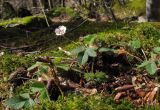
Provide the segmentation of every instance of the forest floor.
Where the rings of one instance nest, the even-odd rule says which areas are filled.
[[[160,24],[156,23],[113,23],[105,21],[101,22],[90,21],[79,18],[76,18],[67,23],[66,20],[60,20],[64,22],[52,22],[53,25],[46,27],[45,20],[41,20],[36,23],[34,19],[30,24],[25,24],[26,22],[15,23],[16,19],[12,21],[1,23],[0,34],[0,95],[0,110],[8,107],[15,108],[33,109],[35,110],[39,109],[48,110],[54,109],[59,110],[92,110],[96,109],[101,110],[133,110],[137,109],[142,110],[159,110],[159,86],[159,70],[160,64],[159,59],[160,47]],[[56,36],[55,31],[56,28],[62,25],[66,26],[67,30],[66,34],[62,36]],[[23,17],[23,21],[27,21]],[[30,19],[28,16],[27,20]]]

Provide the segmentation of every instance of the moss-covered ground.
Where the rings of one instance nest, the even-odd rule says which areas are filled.
[[[90,36],[97,36],[99,40],[105,42],[106,46],[106,47],[113,44],[118,44],[122,43],[123,46],[123,44],[135,39],[139,39],[143,45],[143,49],[147,52],[153,48],[151,47],[157,46],[158,44],[158,40],[160,36],[159,24],[146,23],[138,24],[121,23],[119,24],[103,22],[101,23],[90,22],[88,21],[76,29],[66,34],[65,37],[56,37],[55,40],[51,41],[48,42],[48,46],[44,45],[43,45],[38,48],[45,48],[42,46],[46,46],[46,50],[42,51],[42,53],[34,54],[30,54],[29,56],[25,56],[21,57],[15,54],[10,54],[10,52],[6,50],[5,55],[4,55],[0,57],[0,62],[1,60],[0,66],[1,84],[0,89],[1,87],[1,95],[3,92],[3,96],[7,98],[7,87],[3,86],[7,79],[9,74],[15,70],[17,68],[22,66],[27,68],[31,66],[31,65],[35,63],[34,58],[39,55],[44,56],[55,56],[53,57],[61,56],[65,56],[62,52],[58,51],[57,47],[61,47],[64,49],[69,51],[75,47],[76,47],[76,44],[72,43],[71,40],[78,43],[78,41],[79,37]],[[67,99],[61,99],[61,98],[57,101],[55,102],[44,102],[39,106],[35,106],[35,109],[42,109],[46,109],[55,108],[61,110],[65,109],[69,110],[73,110],[78,109],[76,110],[84,109],[88,110],[96,108],[100,110],[106,109],[111,110],[125,110],[135,109],[133,105],[128,102],[122,102],[122,104],[115,105],[106,97],[107,98],[102,100],[100,96],[96,96],[87,98],[79,96],[69,96],[65,98]],[[48,30],[44,29],[33,33],[33,38],[30,39],[36,39],[41,38],[37,35],[41,35],[41,37],[45,40],[55,37],[55,35],[54,30],[50,31],[47,35],[42,33],[44,32],[48,32]],[[64,24],[62,25],[66,25],[68,30],[72,29],[73,27],[79,23],[80,22],[73,22],[73,26],[72,24]],[[30,43],[36,42],[36,40],[31,40],[32,42]],[[46,104],[44,103],[47,103],[47,106],[43,106]],[[148,110],[151,109],[149,106]],[[51,105],[53,104],[54,106]]]
[[[141,41],[142,47],[146,54],[149,55],[149,53],[152,49],[152,47],[159,46],[158,40],[160,39],[160,23],[126,23],[124,22],[120,23],[102,22],[98,22],[86,21],[83,23],[83,19],[76,19],[78,18],[73,19],[69,22],[57,23],[53,23],[53,27],[47,28],[46,26],[44,17],[40,16],[39,18],[35,17],[17,18],[10,20],[4,21],[0,23],[0,27],[5,27],[0,29],[1,34],[0,37],[0,44],[4,44],[9,47],[11,46],[16,47],[20,47],[26,45],[33,45],[33,47],[27,51],[34,51],[32,52],[38,51],[38,53],[32,53],[26,56],[22,56],[8,49],[0,49],[6,53],[2,56],[0,56],[0,101],[4,99],[9,97],[9,85],[7,81],[9,75],[19,67],[24,67],[28,68],[36,62],[35,59],[36,56],[49,56],[58,57],[62,56],[65,57],[64,53],[58,50],[58,47],[61,47],[66,50],[69,51],[76,47],[79,42],[79,37],[90,36],[97,36],[98,40],[105,43],[105,47],[109,47],[111,45],[124,45],[128,44],[128,42],[139,39]],[[114,102],[112,96],[105,96],[101,94],[97,94],[93,96],[89,96],[87,97],[71,93],[71,94],[63,98],[61,97],[56,101],[43,100],[39,102],[39,104],[30,109],[39,110],[77,110],[96,110],[94,109],[101,110],[159,110],[160,108],[159,106],[148,106],[146,105],[142,107],[138,107],[134,105],[125,99],[118,103]],[[61,37],[57,37],[54,32],[54,29],[60,25],[65,25],[67,28],[67,33]],[[138,5],[137,5],[129,4],[127,8],[137,8],[137,10],[143,11],[144,8]],[[34,18],[39,19],[43,19],[43,23],[40,26],[34,23]],[[60,16],[56,14],[66,11],[63,9],[59,9],[52,12],[53,16]],[[21,25],[13,28],[8,28],[7,26],[11,24],[17,24]],[[19,87],[19,90],[25,91],[27,87]],[[68,13],[70,16],[74,16],[71,9]],[[3,106],[0,102],[0,109],[3,109]],[[115,6],[116,10],[117,9],[121,8],[115,5]],[[36,29],[30,28],[28,27],[33,27],[34,25]],[[136,12],[137,14],[142,13],[140,12]],[[138,1],[141,2],[141,0]]]

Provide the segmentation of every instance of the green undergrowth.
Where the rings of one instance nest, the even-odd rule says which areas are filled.
[[[3,73],[10,73],[14,71],[15,70],[17,69],[15,68],[22,67],[26,67],[26,68],[32,65],[35,61],[34,60],[34,56],[30,56],[22,57],[15,55],[10,54],[6,54],[6,55],[0,57],[0,62],[1,60],[0,67],[0,72]]]
[[[106,45],[103,46],[108,47],[112,45],[119,45],[123,46],[127,45],[130,41],[133,41],[139,39],[142,45],[142,50],[143,48],[147,55],[148,53],[153,48],[151,47],[159,46],[158,41],[160,38],[160,27],[158,23],[158,25],[150,23],[134,24],[113,24],[109,23],[103,24],[104,25],[100,24],[97,25],[93,23],[86,22],[86,24],[79,27],[78,29],[66,34],[64,39],[63,37],[58,38],[57,43],[53,42],[48,45],[53,49],[46,51],[40,54],[35,54],[28,56],[22,57],[15,55],[10,54],[6,54],[0,57],[0,73],[11,73],[17,68],[22,66],[27,68],[34,64],[36,60],[34,60],[36,56],[41,56],[62,57],[66,57],[66,56],[63,52],[59,51],[58,51],[57,47],[59,46],[68,51],[72,50],[73,48],[77,47],[79,37],[89,36],[94,37],[96,36],[98,41],[99,40],[105,44]],[[54,109],[59,110],[92,110],[96,109],[101,110],[151,110],[159,110],[160,108],[156,107],[153,107],[145,106],[141,108],[135,108],[135,106],[128,102],[129,101],[124,100],[120,103],[117,104],[113,102],[113,98],[103,97],[102,99],[102,97],[98,95],[85,97],[80,95],[69,95],[63,99],[59,98],[56,102],[43,100],[44,101],[39,102],[39,104],[34,106],[33,109],[36,110],[40,109],[41,110],[50,110]],[[19,91],[23,92],[27,89],[22,87],[23,88],[19,88]],[[68,29],[69,28],[73,27],[71,25],[67,25]]]
[[[73,94],[71,94],[66,97],[63,98],[59,97],[60,98],[56,101],[42,100],[39,104],[34,106],[33,109],[36,110],[96,110],[94,109],[99,110],[159,110],[160,108],[160,107],[156,106],[152,107],[154,106],[137,107],[132,104],[126,99],[121,100],[121,101],[116,103],[113,99],[113,97],[105,96],[99,94],[92,96],[85,96]]]
[[[116,2],[114,6],[113,5],[114,12],[117,18],[121,18],[121,19],[135,16],[144,15],[145,15],[146,5],[146,0],[131,0],[133,1],[129,0],[126,0],[126,4],[123,6],[120,5],[118,1],[114,1]]]
[[[72,17],[73,17],[77,14],[76,13],[72,8],[68,7],[56,7],[58,8],[53,8],[48,14],[49,16],[56,17],[62,15],[66,15]]]
[[[40,25],[42,21],[44,24],[45,20],[44,16],[40,15],[36,15],[34,16],[29,16],[22,18],[15,18],[8,20],[3,20],[0,22],[0,26],[5,27],[12,24],[12,25],[15,24],[15,26],[18,25],[27,26],[28,25],[29,26],[35,24],[36,21],[38,23],[39,21]]]
[[[105,46],[108,47],[111,45],[120,45],[124,46],[129,43],[128,42],[133,40],[138,39],[141,41],[142,47],[144,50],[148,51],[152,49],[152,47],[160,45],[158,43],[158,39],[160,39],[160,34],[159,25],[151,24],[152,23],[135,24],[129,25],[131,24],[119,24],[121,25],[115,24],[107,23],[103,25],[101,24],[96,25],[96,24],[88,23],[84,25],[79,27],[78,29],[73,31],[66,34],[65,37],[59,37],[55,40],[46,44],[49,46],[42,45],[44,49],[45,47],[47,48],[46,51],[42,52],[41,54],[35,55],[36,54],[29,56],[25,57],[21,57],[14,55],[12,55],[8,54],[1,57],[0,58],[1,61],[0,66],[1,69],[0,70],[2,72],[9,72],[14,71],[17,67],[22,66],[28,67],[29,66],[33,64],[34,60],[34,56],[42,55],[43,56],[65,56],[63,52],[57,51],[58,49],[58,47],[62,47],[64,49],[69,51],[76,47],[78,42],[79,37],[88,36],[97,36],[97,39],[105,43]],[[52,37],[56,36],[52,33],[49,35],[48,36]],[[37,36],[33,39],[37,39],[39,37]],[[45,40],[45,34],[44,37],[40,37],[43,38],[44,38],[44,42]],[[72,27],[68,25],[67,27],[71,28]],[[97,26],[93,26],[95,27],[92,26],[95,25]],[[50,38],[48,37],[46,37],[46,38]]]
[[[105,31],[96,33],[97,34],[90,34],[86,36],[96,36],[98,40],[99,40],[105,43],[107,45],[105,46],[116,45],[120,45],[124,46],[130,42],[128,41],[136,40],[136,39],[140,40],[142,44],[142,48],[146,49],[146,50],[150,49],[155,46],[158,46],[158,39],[160,39],[160,26],[150,23],[141,23],[143,24],[124,25],[120,27],[114,28],[113,30],[111,29],[107,29],[108,27],[105,28]],[[70,44],[65,46],[67,50],[73,49],[75,46],[76,45],[72,43]]]

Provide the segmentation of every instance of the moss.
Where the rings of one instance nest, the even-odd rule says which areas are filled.
[[[113,97],[105,96],[104,96],[100,94],[89,96],[85,97],[87,96],[77,95],[72,93],[72,94],[69,95],[63,98],[61,96],[57,101],[43,100],[42,100],[31,109],[38,110],[96,110],[94,109],[99,110],[159,110],[160,108],[158,105],[156,106],[145,105],[140,107],[138,107],[134,105],[126,99],[122,99],[119,103],[116,103],[113,99]]]
[[[135,11],[135,13],[139,14],[146,11],[145,10],[146,5],[145,7],[146,1],[147,0],[134,0],[130,1],[127,5],[128,9],[132,9],[130,10]]]
[[[24,57],[20,57],[15,55],[11,55],[7,54],[8,55],[4,55],[0,57],[0,72],[3,73],[9,73],[14,71],[15,70],[17,69],[15,68],[22,67],[27,67],[31,66],[34,62],[33,57],[29,56]]]
[[[70,50],[76,47],[77,45],[71,42],[70,40],[74,41],[79,44],[78,40],[77,40],[79,36],[84,36],[90,34],[97,37],[100,41],[105,42],[105,46],[109,46],[115,44],[120,44],[124,45],[127,44],[128,46],[128,42],[138,38],[141,42],[142,46],[145,50],[149,49],[150,50],[155,46],[159,45],[158,40],[160,35],[159,31],[160,27],[159,25],[151,24],[152,23],[132,24],[121,23],[119,24],[114,24],[105,22],[97,24],[93,22],[86,22],[84,25],[79,27],[78,29],[66,34],[67,39],[61,38],[57,38],[56,41],[50,42],[49,47],[53,48],[49,51],[45,52],[40,55],[45,56],[45,55],[50,56],[66,56],[59,51],[57,51],[57,47],[60,46],[67,50]],[[55,102],[46,100],[42,101],[38,104],[33,107],[36,110],[40,109],[45,110],[49,109],[50,110],[54,109],[59,110],[82,110],[80,109],[87,110],[92,110],[96,109],[101,110],[133,110],[137,109],[142,110],[146,110],[155,109],[154,107],[150,107],[146,106],[141,108],[137,108],[133,105],[127,101],[125,100],[118,104],[114,103],[113,98],[107,97],[102,97],[98,95],[85,97],[84,97],[80,95],[71,94],[73,95],[66,96],[64,99],[60,98]],[[19,57],[15,55],[8,55],[8,54],[1,57],[0,58],[1,63],[0,64],[0,68],[1,68],[0,72],[7,72],[9,73],[13,71],[18,67],[23,66],[28,67],[34,63],[34,56],[26,57]],[[26,91],[28,86],[27,85],[23,87],[21,87],[16,91],[19,93],[25,91]],[[74,25],[77,25],[77,23],[73,24],[68,24],[67,27],[72,29]],[[53,33],[49,34],[52,38]],[[34,34],[39,36],[38,33]],[[159,110],[158,106],[156,109]]]
[[[141,40],[142,47],[146,50],[150,50],[155,46],[159,45],[158,43],[158,39],[160,39],[160,34],[159,30],[160,26],[151,23],[133,24],[122,23],[118,24],[112,23],[103,22],[97,24],[93,22],[87,22],[75,30],[66,34],[64,38],[57,37],[55,40],[49,41],[46,46],[42,45],[42,47],[47,50],[45,51],[40,55],[59,56],[66,56],[61,52],[57,51],[57,47],[60,46],[67,50],[71,50],[77,46],[72,42],[70,41],[78,42],[78,38],[81,36],[86,36],[84,35],[92,34],[96,35],[99,40],[106,43],[106,46],[109,46],[115,44],[127,43],[132,40],[137,39]],[[28,67],[33,61],[29,61],[30,57],[28,57],[20,58],[14,55],[7,55],[0,58],[2,62],[1,64],[0,62],[1,70],[1,71],[6,72],[10,72],[14,70],[15,70],[15,68],[20,66],[24,66]],[[40,30],[40,32],[36,32],[31,38],[30,41],[36,43],[37,39],[39,39],[40,36],[42,40],[50,39],[54,37],[55,36],[53,32],[48,32],[48,30]],[[70,24],[66,24],[66,25],[69,31],[71,29],[78,24],[74,22]],[[47,35],[43,34],[44,33],[48,33]],[[43,35],[41,35],[42,32]]]
[[[131,0],[133,1],[129,0],[126,0],[126,2],[125,6],[121,6],[118,1],[114,1],[116,2],[113,8],[116,16],[117,18],[121,18],[121,19],[135,16],[144,15],[145,13],[146,8],[145,10],[146,5],[145,7],[146,3],[146,0]]]
[[[47,110],[47,108],[58,110],[83,110],[81,109],[86,110],[96,110],[94,109],[99,110],[135,110],[134,106],[126,100],[122,100],[119,104],[117,104],[114,102],[112,97],[108,97],[100,95],[89,96],[85,97],[80,95],[70,94],[71,95],[67,95],[69,96],[62,98],[60,96],[58,100],[54,102],[46,100],[47,101],[43,101],[39,104],[34,107],[32,107],[36,110],[40,109]]]
[[[35,21],[36,22],[41,24],[42,20],[44,24],[45,20],[44,16],[40,15],[36,15],[38,16],[29,16],[22,18],[14,18],[9,20],[5,20],[1,22],[0,21],[0,26],[1,26],[5,27],[9,25],[14,24],[20,26],[18,25],[23,26],[30,26],[32,23],[32,27],[34,23],[35,25]]]

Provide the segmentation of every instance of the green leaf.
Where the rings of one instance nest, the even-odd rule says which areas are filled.
[[[142,64],[137,67],[139,68],[144,67],[150,63],[150,61],[143,61],[145,62],[141,63]]]
[[[31,87],[31,91],[35,93],[35,92],[39,92],[40,94],[40,96],[38,96],[42,99],[47,99],[45,98],[49,99],[49,96],[46,88],[45,85],[39,82],[34,82],[36,83],[33,83]]]
[[[81,64],[84,53],[85,52],[82,52],[78,54],[77,58],[79,63]]]
[[[160,54],[160,47],[155,47],[153,50],[155,53]]]
[[[87,48],[85,52],[86,53],[89,55],[87,56],[96,57],[97,55],[96,51],[92,48]]]
[[[14,96],[16,97],[13,97],[9,99],[6,101],[5,102],[6,106],[7,106],[13,109],[21,109],[25,104],[26,103],[26,99],[23,98],[18,96]]]
[[[141,43],[140,40],[135,40],[130,42],[131,47],[133,47],[135,49],[139,49],[141,47]]]
[[[19,96],[25,99],[29,99],[30,97],[29,93],[23,93],[25,94],[20,94]]]
[[[45,85],[39,82],[34,82],[31,87],[31,91],[35,93],[36,92],[43,91],[45,89]]]
[[[32,107],[35,103],[33,99],[31,98],[29,98],[25,103],[24,107],[27,108]]]
[[[87,64],[85,63],[88,61],[88,57],[89,57],[87,52],[85,52],[82,58],[81,65]]]
[[[44,90],[40,92],[40,96],[38,96],[42,99],[49,99],[49,97],[48,93],[46,89],[44,89]]]
[[[24,107],[27,108],[31,107],[35,104],[34,100],[30,97],[29,93],[23,93],[25,94],[21,94],[18,96],[13,97],[9,99],[5,102],[6,105],[13,109],[20,109]]]
[[[81,46],[71,51],[71,54],[76,55],[74,54],[78,54],[84,51],[85,51],[85,46]]]
[[[147,65],[146,66],[145,68],[150,75],[154,75],[155,74],[157,70],[157,66],[155,62],[151,62]]]

